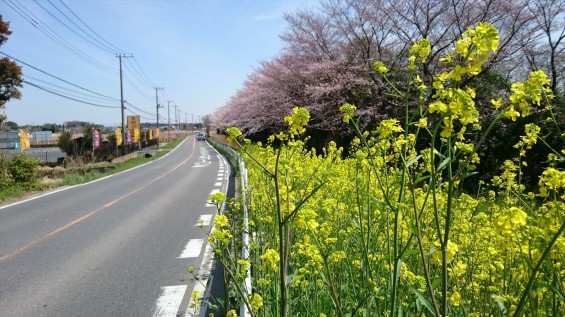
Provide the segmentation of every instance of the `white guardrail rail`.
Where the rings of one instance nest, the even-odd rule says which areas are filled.
[[[242,237],[242,259],[248,259],[250,254],[249,250],[250,246],[248,210],[247,203],[246,191],[248,187],[248,178],[245,163],[239,154],[230,147],[210,139],[206,140],[215,147],[218,148],[238,162],[240,177],[240,189],[243,212],[243,221],[242,225],[244,225]],[[251,285],[251,274],[250,267],[247,267],[246,277],[242,286],[248,299],[252,292]],[[244,302],[241,307],[239,316],[244,317],[251,316]]]

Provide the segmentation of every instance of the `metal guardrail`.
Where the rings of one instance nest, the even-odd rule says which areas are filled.
[[[240,185],[242,198],[243,218],[242,250],[242,259],[248,259],[250,255],[249,221],[246,192],[248,187],[248,176],[244,161],[238,153],[230,147],[214,141],[210,139],[206,140],[215,147],[221,149],[230,156],[238,163],[240,175]],[[249,266],[246,271],[246,277],[242,286],[248,297],[248,299],[252,292],[251,283],[251,270]],[[252,316],[248,310],[244,302],[240,309],[240,316],[245,317]]]

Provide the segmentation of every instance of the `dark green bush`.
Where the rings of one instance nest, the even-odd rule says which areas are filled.
[[[33,185],[38,182],[38,172],[40,161],[36,158],[31,157],[24,154],[19,153],[12,156],[9,161],[8,166],[8,171],[11,177],[16,183],[20,183],[24,184]]]
[[[5,157],[2,155],[0,155],[0,190],[4,189],[12,185],[13,184],[13,180],[10,174],[9,169],[9,160]]]

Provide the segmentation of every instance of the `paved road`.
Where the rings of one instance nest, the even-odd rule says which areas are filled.
[[[216,212],[215,207],[207,204],[207,198],[212,192],[226,190],[230,166],[206,142],[196,142],[192,136],[167,156],[138,168],[88,184],[69,188],[34,199],[0,209],[0,316],[184,316],[195,284],[186,271],[187,266],[201,267],[206,241],[204,230],[196,225],[200,218],[204,220],[204,229],[209,230],[209,223]]]

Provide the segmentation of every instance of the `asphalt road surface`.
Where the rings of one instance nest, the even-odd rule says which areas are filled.
[[[67,188],[25,201],[0,208],[0,317],[37,316],[190,316],[195,312],[187,307],[193,290],[200,287],[186,271],[189,266],[200,267],[210,261],[202,258],[206,252],[206,234],[216,213],[216,207],[207,203],[208,196],[212,193],[226,190],[228,184],[229,164],[205,142],[197,142],[191,137],[167,156],[131,170],[87,184]]]

